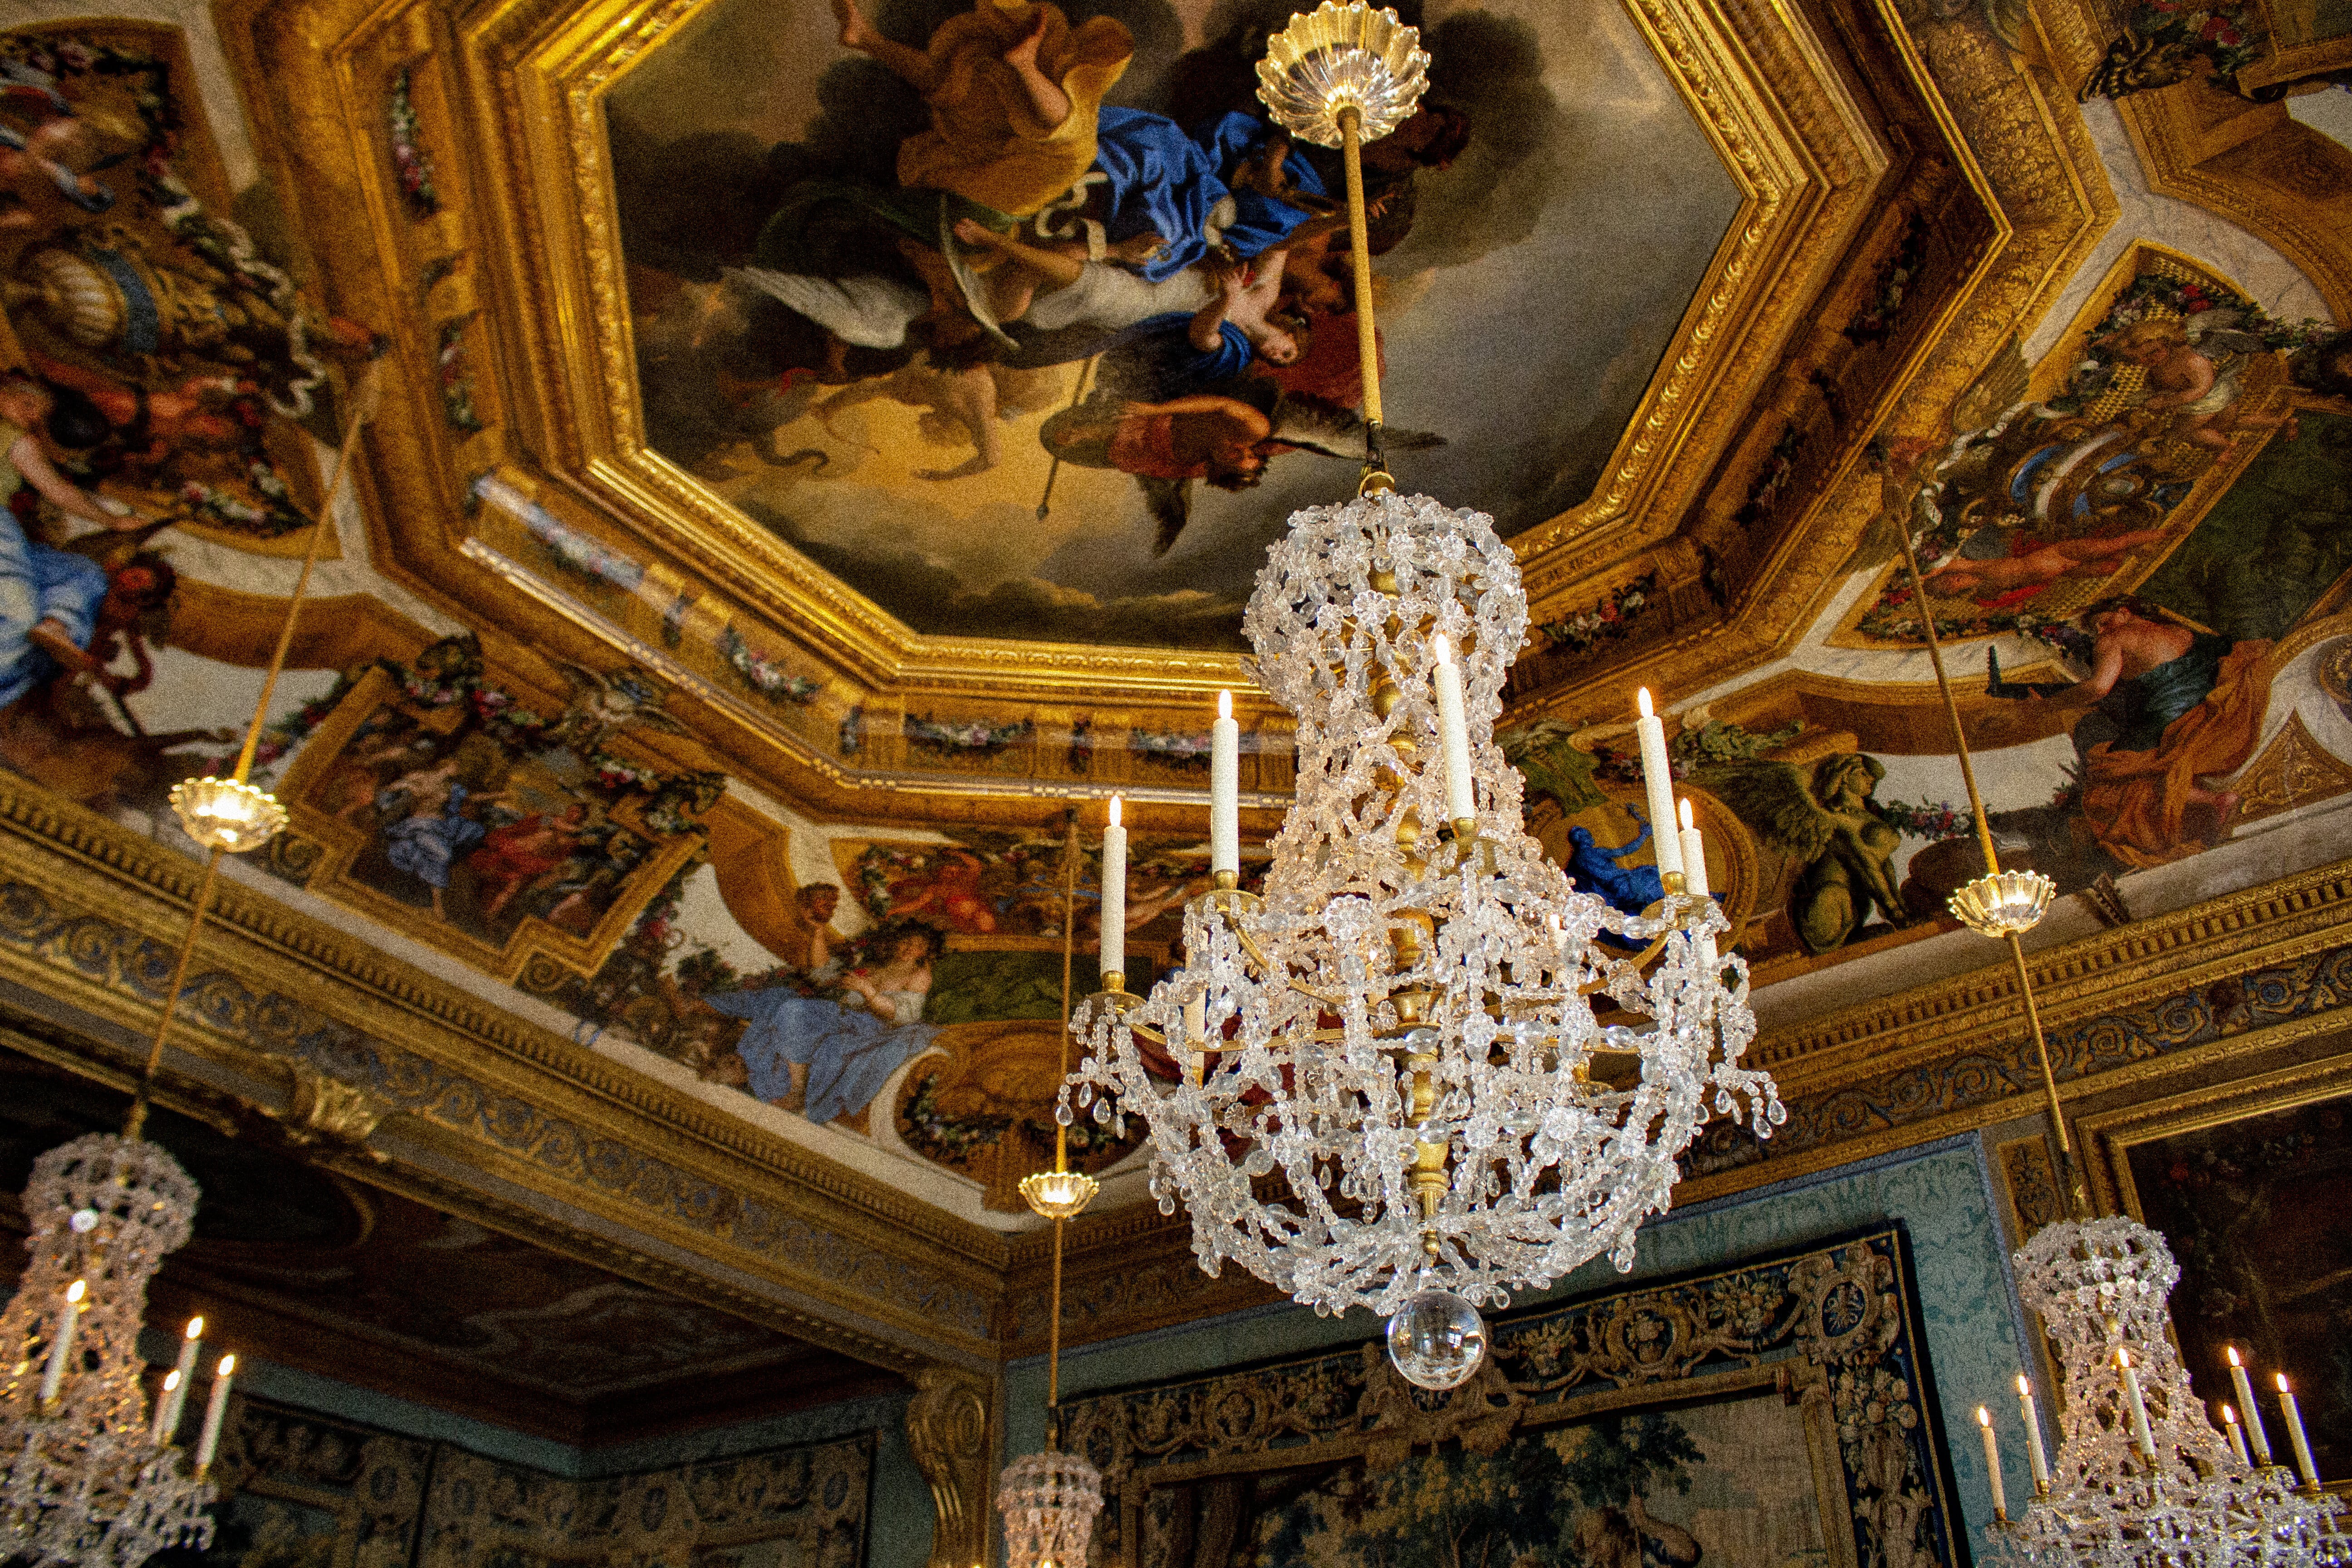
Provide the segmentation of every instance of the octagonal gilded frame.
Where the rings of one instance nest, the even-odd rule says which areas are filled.
[[[1249,686],[1234,654],[918,636],[646,447],[602,102],[629,68],[709,0],[489,0],[469,6],[441,0],[219,0],[223,38],[245,79],[257,133],[331,304],[385,331],[408,371],[379,423],[364,487],[377,563],[511,644],[517,654],[645,658],[716,721],[698,731],[746,778],[829,816],[877,783],[919,795],[928,785],[895,754],[849,763],[689,671],[661,668],[659,603],[725,605],[824,679],[825,717],[871,705],[892,739],[890,717],[920,704],[1089,705],[1102,731],[1164,723],[1221,685]],[[1765,4],[1627,0],[1629,9],[1737,185],[1741,204],[1591,500],[1516,540],[1535,594],[1664,541],[1701,493],[1797,331],[1857,244],[1894,165],[1828,48],[1798,11]],[[485,542],[483,481],[493,478],[557,527],[642,565],[646,582],[614,608]],[[394,82],[435,165],[436,210],[425,215],[400,184],[383,124]],[[1108,793],[1104,779],[1057,778],[1041,765],[1021,781],[1030,797]],[[1007,784],[940,776],[938,795],[1008,794]],[[1273,767],[1258,782],[1264,805],[1287,791]],[[461,384],[471,424],[456,423],[446,394]],[[1279,734],[1285,718],[1260,705],[1249,717]]]

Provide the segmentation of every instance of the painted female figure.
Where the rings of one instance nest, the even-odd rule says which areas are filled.
[[[705,996],[704,1001],[717,1012],[749,1022],[737,1046],[752,1095],[821,1123],[864,1110],[897,1068],[928,1048],[939,1031],[921,1020],[942,935],[931,927],[910,923],[886,936],[883,963],[849,969],[841,976],[842,998],[804,995],[790,985]]]

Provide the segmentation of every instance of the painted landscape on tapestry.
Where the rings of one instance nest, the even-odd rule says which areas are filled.
[[[1364,436],[1350,258],[1337,153],[1290,141],[1256,101],[1254,64],[1288,5],[1131,0],[1069,11],[1046,0],[886,0],[787,7],[716,0],[616,84],[607,101],[647,444],[919,631],[1197,647],[1238,646],[1238,610],[1266,544],[1293,510],[1351,495]],[[1422,16],[1434,88],[1415,115],[1366,155],[1392,466],[1405,487],[1493,512],[1507,535],[1586,499],[1737,210],[1737,190],[1624,10],[1498,0]],[[1599,100],[1609,113],[1578,117],[1567,106]]]
[[[1323,1568],[1406,1568],[1410,1565],[1582,1568],[1825,1568],[1830,1562],[1820,1498],[1843,1496],[1842,1479],[1815,1476],[1801,1409],[1767,1389],[1763,1394],[1527,1432],[1492,1454],[1446,1447],[1377,1469],[1360,1458],[1318,1468],[1248,1473],[1153,1490],[1146,1510],[1142,1568],[1271,1568],[1307,1562]]]
[[[2337,1196],[2352,1173],[2352,1100],[2339,1098],[2139,1143],[2129,1150],[2130,1171],[2145,1219],[2169,1239],[2183,1273],[2172,1299],[2172,1316],[2182,1355],[2201,1396],[2234,1402],[2226,1373],[2225,1346],[2251,1350],[2253,1365],[2292,1376],[2322,1476],[2342,1475],[2352,1461],[2345,1424],[2352,1418],[2352,1356],[2344,1346],[2343,1327],[2352,1317],[2352,1233]],[[2286,1439],[2273,1402],[2263,1400],[2271,1441],[2284,1452]]]

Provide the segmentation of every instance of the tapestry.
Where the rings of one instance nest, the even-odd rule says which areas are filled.
[[[1259,1568],[1308,1562],[1321,1568],[1927,1568],[1966,1562],[1948,1460],[1927,1362],[1906,1228],[1900,1224],[1681,1279],[1520,1312],[1490,1323],[1489,1353],[1469,1384],[1448,1394],[1415,1390],[1394,1372],[1379,1340],[1290,1361],[1065,1402],[1067,1443],[1104,1471],[1107,1505],[1090,1556],[1097,1568]]]
[[[2344,1348],[2341,1325],[2352,1312],[2352,1231],[2343,1223],[2342,1184],[2352,1172],[2352,1100],[2339,1098],[2160,1138],[2129,1147],[2128,1165],[2146,1223],[2163,1232],[2182,1269],[2170,1308],[2180,1352],[2201,1396],[2235,1403],[2226,1370],[2225,1346],[2249,1350],[2263,1382],[2278,1370],[2291,1376],[2322,1477],[2342,1477],[2352,1461],[2344,1425],[2352,1415],[2352,1360]],[[2283,1456],[2286,1440],[2274,1398],[2264,1386],[2259,1402],[2271,1441]]]
[[[174,1553],[185,1561],[242,1568],[536,1568],[559,1563],[579,1568],[656,1562],[711,1568],[856,1568],[863,1561],[873,1446],[872,1433],[596,1479],[572,1479],[343,1420],[246,1398],[236,1401],[214,1474],[225,1491],[215,1542],[202,1554]]]

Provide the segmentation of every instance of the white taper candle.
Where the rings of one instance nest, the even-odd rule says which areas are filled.
[[[163,1441],[168,1442],[177,1431],[189,1388],[193,1382],[205,1321],[199,1315],[192,1318],[184,1329],[182,1345],[174,1369],[178,1376],[177,1384],[167,1384],[167,1407],[162,1426]]]
[[[1975,1414],[1981,1432],[1996,1520],[2002,1522],[2007,1522],[2006,1497],[1996,1434],[1987,1406],[1979,1405]]]
[[[2032,1478],[2038,1492],[2047,1493],[2051,1479],[2043,1441],[2030,1382],[2021,1373],[2016,1379],[2021,1415],[2026,1434],[2029,1463]]]
[[[1654,713],[1651,697],[1645,687],[1637,691],[1638,718],[1635,725],[1651,823],[1655,863],[1661,878],[1684,871],[1672,790],[1671,770],[1663,723]]]
[[[1707,880],[1703,838],[1696,827],[1692,802],[1686,796],[1679,801],[1679,849],[1686,892],[1697,896],[1707,896],[1711,890]]]
[[[76,1338],[79,1321],[87,1289],[86,1282],[77,1279],[64,1291],[57,1331],[51,1342],[40,1390],[40,1403],[45,1405],[58,1398]]]
[[[1445,777],[1448,820],[1458,823],[1475,818],[1475,794],[1466,725],[1463,680],[1447,639],[1441,634],[1433,638],[1434,658],[1432,672]]]
[[[1704,840],[1696,826],[1693,804],[1686,796],[1679,802],[1679,847],[1686,893],[1706,898],[1710,892],[1706,868]],[[1694,938],[1698,964],[1704,972],[1715,973],[1720,960],[1714,933],[1708,931]]]
[[[1211,826],[1211,871],[1239,873],[1238,779],[1238,725],[1232,716],[1232,692],[1221,690],[1218,700],[1218,715],[1212,727],[1211,768],[1212,818]]]
[[[2128,1348],[2118,1347],[2116,1354],[2121,1387],[2136,1445],[2143,1456],[2153,1463],[2157,1451],[2145,1402],[2136,1372],[2131,1363]]]
[[[2281,1408],[2299,1471],[2306,1486],[2315,1489],[2319,1483],[2315,1464],[2299,1412],[2299,1408],[2286,1375],[2283,1373],[2276,1374],[2275,1381]]]
[[[173,1431],[177,1395],[185,1381],[180,1372],[175,1369],[167,1373],[156,1401],[151,1430],[151,1443],[159,1447],[167,1444]]]
[[[2221,1407],[2223,1426],[2240,1465],[2250,1470],[2253,1468],[2243,1430],[2239,1422],[2235,1412],[2230,1405],[2223,1404]]]
[[[1183,1030],[1187,1057],[1186,1068],[1193,1084],[1200,1085],[1205,1075],[1206,1057],[1202,1047],[1205,1046],[1205,998],[1197,993],[1185,1002],[1183,1009]]]
[[[1101,884],[1099,966],[1105,975],[1125,973],[1125,947],[1128,836],[1121,821],[1121,799],[1115,795],[1109,802],[1109,821],[1105,830],[1101,859]]]
[[[2226,1346],[2225,1350],[2234,1390],[2237,1394],[2247,1442],[2251,1445],[2256,1464],[2263,1468],[2273,1464],[2273,1455],[2251,1384],[2247,1367],[2236,1346]]]
[[[224,1356],[218,1365],[212,1387],[194,1460],[194,1471],[200,1475],[207,1468],[215,1453],[224,1420],[236,1358],[233,1353]]]

